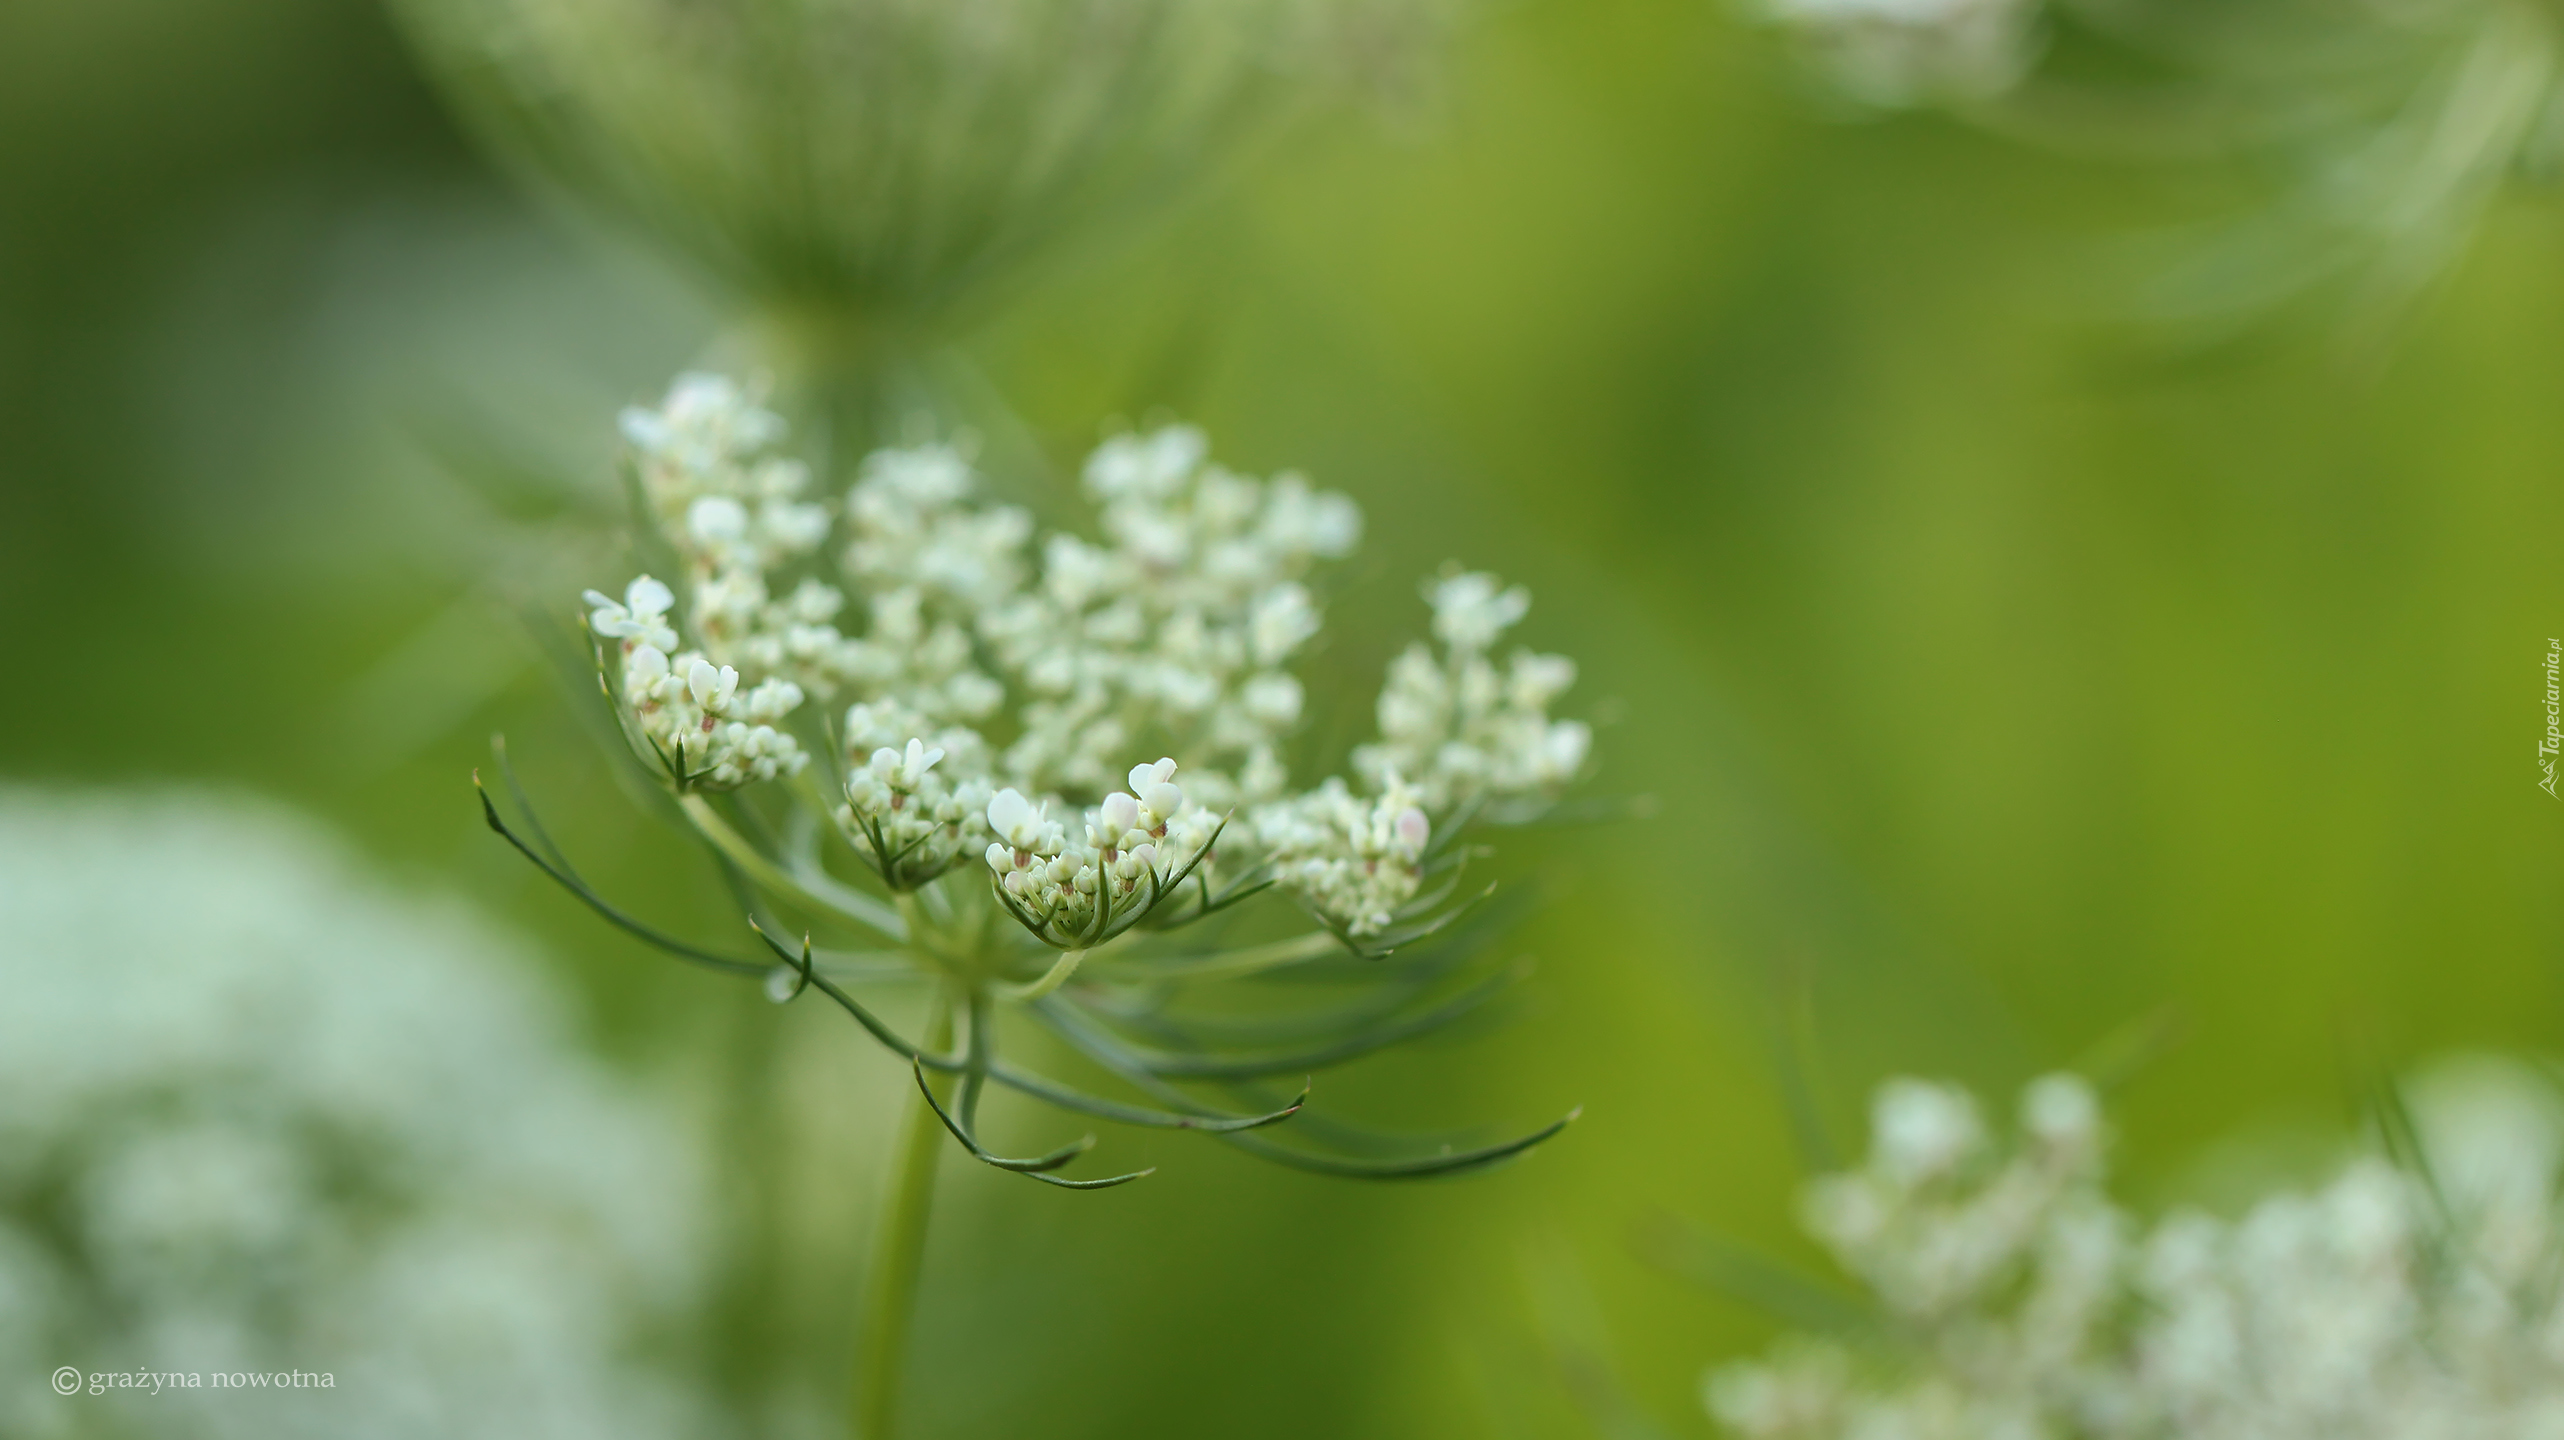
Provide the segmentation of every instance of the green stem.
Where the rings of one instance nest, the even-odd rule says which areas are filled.
[[[752,881],[811,910],[869,928],[896,942],[908,939],[902,910],[897,911],[824,875],[784,869],[741,836],[701,794],[679,795],[678,804],[691,823]]]
[[[729,1393],[745,1402],[770,1393],[776,1376],[775,1357],[782,1353],[785,1258],[781,1233],[779,1178],[774,1165],[762,1162],[776,1152],[777,1076],[776,1009],[755,986],[742,986],[732,1003],[741,1005],[728,1040],[729,1083],[721,1134],[724,1165],[742,1221],[742,1244],[723,1282],[720,1300],[718,1371]]]
[[[907,1098],[875,1225],[857,1345],[850,1432],[854,1440],[890,1440],[895,1435],[909,1330],[913,1317],[938,1165],[945,1140],[941,1127],[922,1095],[911,1093]],[[936,987],[921,1043],[930,1053],[949,1051],[954,1031],[949,986]]]
[[[1284,966],[1325,958],[1342,950],[1342,942],[1323,930],[1311,934],[1257,946],[1132,967],[1131,978],[1150,980],[1198,980],[1241,977]]]
[[[1088,951],[1084,949],[1064,951],[1042,977],[1026,984],[998,986],[995,991],[996,996],[1011,1002],[1027,1002],[1045,997],[1057,989],[1076,973]]]

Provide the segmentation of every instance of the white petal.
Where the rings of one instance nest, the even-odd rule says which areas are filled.
[[[652,617],[663,615],[672,607],[674,597],[669,586],[646,574],[634,578],[627,589],[625,603],[635,616]]]
[[[1027,822],[1033,816],[1033,807],[1021,793],[1012,788],[1001,789],[988,803],[986,816],[991,829],[1002,837],[1011,838],[1019,826]]]
[[[747,511],[738,501],[722,496],[705,496],[694,501],[686,513],[686,527],[689,533],[702,542],[735,541],[744,536],[748,522]]]

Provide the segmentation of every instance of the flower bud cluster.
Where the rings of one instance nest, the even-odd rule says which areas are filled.
[[[1428,590],[1441,654],[1419,642],[1393,660],[1376,709],[1381,739],[1355,751],[1354,767],[1380,788],[1402,776],[1428,808],[1447,811],[1486,801],[1550,795],[1578,775],[1591,749],[1591,730],[1584,722],[1550,719],[1547,707],[1574,682],[1577,667],[1567,657],[1516,651],[1501,668],[1489,655],[1497,640],[1527,613],[1531,598],[1521,586],[1507,588],[1485,573],[1457,573],[1446,576]]]
[[[688,567],[683,624],[671,588],[643,576],[619,602],[590,592],[594,631],[623,645],[623,695],[643,745],[724,786],[799,768],[800,748],[774,725],[806,694],[845,699],[843,826],[895,886],[918,883],[996,839],[1010,895],[1066,933],[1188,863],[1227,815],[1246,858],[1273,860],[1278,883],[1347,934],[1378,934],[1417,892],[1435,821],[1495,801],[1543,804],[1585,764],[1590,731],[1547,712],[1576,674],[1563,657],[1493,651],[1529,608],[1528,594],[1480,573],[1451,573],[1430,589],[1437,647],[1417,646],[1393,664],[1379,701],[1380,739],[1354,752],[1353,776],[1296,792],[1280,748],[1303,715],[1305,693],[1289,667],[1321,626],[1309,572],[1355,548],[1363,523],[1354,503],[1289,473],[1258,481],[1212,464],[1201,432],[1179,426],[1105,441],[1081,473],[1103,537],[1035,536],[1024,509],[982,504],[965,454],[937,444],[871,454],[845,498],[843,544],[827,546],[828,511],[799,499],[808,476],[775,456],[784,423],[729,380],[687,375],[658,408],[624,416],[653,514]],[[1185,780],[1126,778],[1120,763],[1142,745],[1184,756]],[[866,624],[858,634],[837,628],[852,595]],[[1159,810],[1152,785],[1186,797]],[[1049,813],[1063,817],[1055,841],[1038,827]]]
[[[754,394],[727,377],[693,372],[677,378],[659,408],[628,407],[619,418],[622,431],[632,449],[644,497],[662,528],[681,550],[713,570],[762,569],[815,547],[825,536],[829,519],[824,508],[799,500],[811,478],[804,463],[772,452],[787,433],[782,417],[762,407]]]
[[[830,622],[844,603],[840,592],[812,578],[779,600],[773,599],[769,572],[810,555],[824,542],[832,523],[828,508],[803,498],[811,482],[806,464],[776,452],[787,426],[748,389],[723,376],[693,373],[679,376],[658,408],[628,407],[620,418],[644,498],[657,527],[680,557],[686,584],[689,629],[710,659],[742,668],[753,678],[777,676],[826,692],[828,676],[819,661],[842,641]]]
[[[1820,1182],[1810,1196],[1810,1228],[1879,1299],[1904,1347],[1861,1366],[1839,1344],[1798,1339],[1769,1361],[1723,1368],[1707,1384],[1709,1408],[1732,1432],[1758,1440],[1831,1440],[1854,1436],[2080,1435],[2102,1440],[2285,1440],[2542,1434],[2564,1410],[2564,1311],[2550,1278],[2564,1269],[2564,1216],[2556,1197],[2564,1137],[2554,1085],[2522,1068],[2481,1060],[2439,1069],[2405,1088],[2429,1178],[2369,1157],[2351,1161],[2317,1192],[2273,1194],[2233,1221],[2177,1212],[2148,1231],[2101,1191],[2098,1107],[2081,1081],[2051,1076],[2030,1088],[2010,1155],[1997,1155],[1967,1095],[1949,1087],[1894,1081],[1879,1096],[1872,1153],[1862,1169]]]
[[[1224,804],[1279,795],[1289,786],[1277,744],[1301,718],[1303,689],[1285,667],[1319,627],[1317,605],[1301,579],[1317,561],[1347,555],[1360,537],[1360,513],[1345,496],[1315,491],[1294,474],[1258,482],[1208,463],[1201,432],[1180,427],[1107,441],[1086,466],[1085,491],[1098,505],[1107,543],[1054,534],[1031,559],[1031,517],[1019,507],[973,505],[975,478],[963,454],[948,445],[886,450],[868,456],[846,500],[842,578],[863,597],[861,634],[839,629],[849,591],[808,576],[778,599],[772,569],[807,556],[825,540],[828,512],[799,500],[807,474],[767,453],[783,437],[783,422],[726,379],[684,376],[659,408],[625,414],[654,516],[689,565],[689,630],[708,657],[754,677],[781,676],[824,698],[851,689],[863,703],[893,701],[927,721],[914,738],[956,725],[1014,735],[992,773],[1034,791],[1099,793],[1113,783],[1119,754],[1155,735],[1183,742],[1199,798]]]
[[[646,575],[634,579],[620,603],[596,591],[586,592],[591,632],[617,645],[621,660],[615,696],[643,752],[661,762],[686,788],[723,789],[800,772],[809,759],[794,736],[777,726],[805,699],[799,687],[788,680],[769,679],[741,694],[739,672],[732,666],[714,664],[699,651],[665,652],[678,642],[666,615],[673,598],[666,585]]]
[[[849,539],[842,556],[843,572],[867,597],[869,627],[861,638],[846,640],[818,657],[832,679],[871,699],[890,699],[936,724],[977,724],[995,716],[1007,697],[1007,685],[984,664],[976,634],[986,614],[1021,588],[1027,568],[1021,552],[1033,531],[1029,512],[1010,506],[974,508],[967,503],[976,484],[969,463],[953,446],[929,445],[876,452],[865,459],[845,504]]]
[[[1416,894],[1433,828],[1416,792],[1392,776],[1379,796],[1357,796],[1333,776],[1311,792],[1257,811],[1255,826],[1279,882],[1329,921],[1353,936],[1375,935],[1388,928],[1398,909]]]
[[[1161,890],[1200,856],[1214,834],[1216,820],[1175,783],[1176,761],[1166,758],[1129,771],[1129,791],[1115,790],[1083,814],[1080,834],[1074,835],[1042,805],[1009,787],[989,800],[985,819],[994,838],[985,850],[986,861],[1009,898],[1044,930],[1066,938],[1092,933],[1101,910],[1117,913],[1155,904]]]
[[[984,780],[967,774],[954,783],[935,769],[947,752],[910,737],[903,748],[877,747],[863,765],[851,769],[839,820],[850,840],[896,889],[908,889],[942,874],[962,855],[976,848],[988,835],[984,814],[992,797]]]
[[[1301,717],[1302,686],[1284,667],[1319,629],[1318,607],[1302,580],[1316,561],[1348,555],[1361,537],[1360,511],[1343,495],[1314,491],[1296,474],[1259,482],[1210,463],[1200,430],[1171,427],[1105,442],[1083,469],[1083,488],[1098,507],[1107,544],[1056,534],[1044,543],[1039,582],[987,613],[980,633],[1025,691],[1022,734],[1007,751],[1008,767],[1045,785],[1093,793],[1112,784],[1116,757],[1155,730],[1183,738],[1198,798],[1217,806],[1276,797],[1289,784],[1276,745]]]

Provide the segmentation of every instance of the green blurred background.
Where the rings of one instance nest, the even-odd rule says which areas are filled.
[[[1454,556],[1531,584],[1527,641],[1584,662],[1573,712],[1603,717],[1596,792],[1655,797],[1651,819],[1512,843],[1507,864],[1550,898],[1515,941],[1541,968],[1500,1024],[1321,1079],[1320,1102],[1396,1123],[1586,1118],[1527,1162],[1475,1180],[1399,1188],[1286,1174],[1196,1139],[1109,1135],[1107,1154],[1164,1167],[1147,1185],[1086,1197],[951,1163],[929,1265],[914,1404],[919,1435],[1395,1436],[1708,1432],[1692,1392],[1705,1364],[1761,1344],[1770,1321],[1648,1262],[1641,1236],[1670,1214],[1812,1264],[1790,1210],[1806,1162],[1780,1079],[1786,1051],[1812,1056],[1824,1130],[1854,1143],[1868,1086],[1896,1069],[1960,1077],[1997,1097],[2150,1015],[2172,1014],[2181,1037],[2121,1094],[2119,1164],[2139,1202],[2201,1192],[2223,1136],[2345,1127],[2361,1070],[2446,1047],[2546,1047],[2559,1032],[2564,814],[2535,785],[2546,637],[2563,633],[2564,208],[2515,194],[2383,359],[2347,360],[2321,324],[2176,352],[2117,322],[2121,242],[2249,197],[2247,178],[2115,169],[2038,155],[1932,120],[1827,120],[1776,47],[1707,0],[1518,0],[1469,29],[1425,104],[1307,128],[1148,239],[1054,279],[963,347],[1039,452],[1067,466],[1110,417],[1186,416],[1245,469],[1301,468],[1363,502],[1372,527],[1321,667],[1361,690],[1424,616],[1411,582]],[[17,634],[0,774],[60,780],[220,779],[308,805],[418,884],[461,890],[544,938],[611,1056],[688,1095],[733,1157],[732,1204],[772,1208],[792,1253],[787,1294],[705,1323],[704,1370],[732,1393],[837,1395],[859,1237],[904,1072],[833,1017],[681,971],[604,931],[483,830],[467,778],[501,728],[566,844],[602,886],[670,924],[726,936],[729,906],[695,852],[625,801],[505,581],[615,579],[610,417],[703,351],[718,309],[642,256],[520,198],[461,138],[380,14],[333,0],[41,0],[0,10],[0,586]],[[720,1109],[737,1056],[770,1055],[783,1100],[757,1115]]]

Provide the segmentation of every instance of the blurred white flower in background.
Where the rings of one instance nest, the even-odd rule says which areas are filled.
[[[2184,1210],[2147,1229],[2103,1192],[2098,1110],[2082,1081],[2048,1076],[2025,1094],[2019,1138],[2002,1154],[1975,1124],[1973,1102],[1952,1087],[1897,1080],[1881,1091],[1873,1153],[1864,1168],[1820,1181],[1810,1194],[1809,1227],[1877,1300],[1877,1321],[1866,1334],[1790,1339],[1771,1360],[1725,1367],[1708,1378],[1708,1407],[1732,1432],[1758,1440],[2081,1436],[2110,1440],[2385,1440],[2564,1436],[2564,1215],[2556,1196],[2564,1145],[2564,1099],[2547,1076],[2506,1060],[2468,1059],[2436,1065],[2402,1088],[2406,1163],[2362,1155],[2313,1193],[2274,1193],[2232,1221]]]
[[[350,863],[334,837],[271,805],[199,794],[103,795],[2,788],[0,795],[0,1325],[0,1370],[23,1379],[69,1364],[87,1370],[330,1372],[330,1389],[117,1391],[60,1398],[28,1383],[0,1390],[0,1434],[222,1437],[646,1437],[701,1433],[699,1401],[653,1360],[651,1346],[693,1301],[703,1243],[698,1163],[678,1129],[572,1043],[557,1004],[535,983],[524,943],[457,906],[398,894]]]

